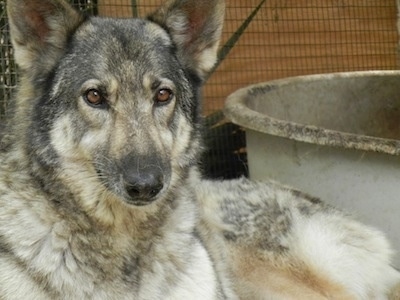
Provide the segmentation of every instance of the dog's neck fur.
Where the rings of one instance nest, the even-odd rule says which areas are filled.
[[[152,268],[153,258],[161,254],[169,261],[174,261],[169,265],[170,269],[156,271],[163,272],[166,280],[175,281],[171,274],[176,274],[176,268],[183,267],[188,256],[193,250],[191,246],[197,218],[197,208],[195,203],[187,199],[194,199],[190,190],[180,189],[180,194],[175,195],[173,210],[170,202],[155,204],[146,208],[128,207],[116,199],[112,199],[116,205],[104,209],[108,211],[89,212],[79,207],[78,195],[65,187],[53,171],[46,169],[41,169],[38,164],[26,165],[21,156],[30,154],[18,152],[10,155],[6,158],[9,162],[2,166],[14,170],[7,170],[11,177],[9,181],[17,186],[25,186],[27,190],[10,192],[7,198],[19,199],[14,204],[2,205],[5,214],[14,215],[13,219],[8,220],[8,227],[20,227],[23,223],[29,230],[29,234],[23,238],[24,244],[10,240],[9,245],[0,245],[3,248],[13,247],[9,251],[14,253],[25,267],[37,269],[37,272],[52,282],[50,286],[59,288],[74,296],[83,297],[90,295],[94,289],[88,282],[124,282],[131,281],[133,286],[141,280],[140,270]],[[74,287],[64,280],[68,278],[81,278],[84,284],[87,279],[86,295],[80,294],[74,295]],[[40,270],[40,261],[48,259],[54,261],[52,269]],[[110,222],[103,225],[95,215],[100,213],[109,213]],[[47,291],[55,297],[60,296],[54,291]],[[47,190],[52,193],[43,194],[40,190]],[[26,215],[34,215],[29,220],[25,219]],[[36,194],[36,200],[31,198],[32,193]],[[185,219],[174,217],[185,215]],[[97,241],[89,244],[88,239]],[[85,268],[80,269],[80,264],[84,264]],[[81,262],[80,257],[86,257]],[[11,210],[18,213],[11,214]],[[46,188],[37,188],[41,185]],[[121,295],[125,292],[121,290]]]

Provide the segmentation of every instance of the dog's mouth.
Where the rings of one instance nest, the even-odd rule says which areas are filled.
[[[140,206],[145,206],[149,205],[155,201],[157,199],[151,199],[149,202],[149,199],[140,200],[136,199],[126,199],[125,202],[130,205],[135,206],[142,207]]]

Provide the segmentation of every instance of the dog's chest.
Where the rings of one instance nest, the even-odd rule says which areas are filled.
[[[153,265],[151,271],[142,274],[143,283],[140,288],[139,299],[223,299],[223,293],[213,265],[204,247],[196,241],[192,245],[188,245],[191,249],[190,256],[180,257],[180,262],[175,265],[173,261],[163,262],[163,268],[157,263]]]
[[[42,242],[42,246],[31,252],[37,254],[30,259],[36,274],[42,274],[43,282],[47,281],[48,292],[50,297],[59,297],[75,299],[221,299],[221,290],[211,261],[205,249],[197,240],[193,239],[191,244],[187,244],[187,249],[178,249],[173,246],[173,241],[163,241],[149,247],[142,244],[131,245],[131,249],[120,241],[114,241],[114,246],[111,241],[100,237],[96,239],[87,235],[83,238],[72,236],[68,237],[59,224]]]

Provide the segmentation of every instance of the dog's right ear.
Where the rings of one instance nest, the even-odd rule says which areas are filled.
[[[14,55],[17,63],[21,69],[31,75],[35,75],[41,73],[51,70],[53,66],[65,49],[66,44],[69,37],[84,20],[83,16],[72,8],[68,3],[63,0],[7,0],[7,8],[10,27],[11,38],[15,53]]]

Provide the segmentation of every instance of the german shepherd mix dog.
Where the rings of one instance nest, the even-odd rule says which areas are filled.
[[[273,182],[257,183],[244,179],[229,181],[207,181],[200,178],[197,167],[201,146],[200,139],[199,87],[214,65],[223,21],[224,5],[222,0],[171,0],[146,19],[121,20],[85,17],[61,0],[8,0],[8,13],[16,60],[22,74],[19,91],[1,141],[0,196],[0,299],[306,299],[394,299],[400,275],[390,264],[390,247],[381,233],[356,222],[318,200]]]

